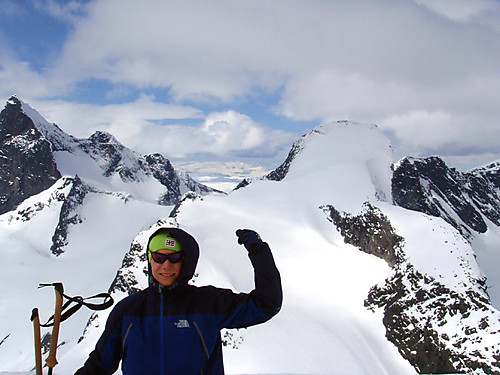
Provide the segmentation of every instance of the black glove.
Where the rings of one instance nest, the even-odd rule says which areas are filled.
[[[258,233],[252,230],[246,229],[239,229],[236,231],[236,235],[238,238],[238,244],[243,244],[250,254],[252,255],[256,253],[261,249],[264,244]]]

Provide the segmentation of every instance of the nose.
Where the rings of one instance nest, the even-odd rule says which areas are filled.
[[[172,267],[172,263],[168,260],[165,261],[165,262],[161,264],[161,268],[167,269]]]

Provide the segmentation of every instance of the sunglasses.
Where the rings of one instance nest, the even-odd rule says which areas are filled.
[[[173,264],[180,262],[183,258],[184,255],[182,251],[168,254],[162,254],[157,252],[153,252],[149,251],[151,255],[151,258],[156,262],[154,263],[162,264],[168,259],[170,263],[175,263]]]

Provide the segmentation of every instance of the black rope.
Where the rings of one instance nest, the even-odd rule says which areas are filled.
[[[72,297],[63,293],[62,283],[53,283],[51,284],[40,284],[39,287],[40,288],[48,286],[54,286],[60,288],[60,292],[63,297],[67,299],[62,308],[61,321],[62,322],[69,318],[71,316],[83,306],[95,311],[105,310],[106,309],[113,305],[114,301],[109,293],[100,293],[86,298],[79,296]],[[41,327],[48,327],[53,326],[54,315],[52,315],[45,324],[40,324]],[[95,299],[97,298],[102,298],[104,299],[102,303],[91,303],[86,301],[91,299]]]

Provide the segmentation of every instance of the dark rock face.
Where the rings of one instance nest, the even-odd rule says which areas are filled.
[[[287,157],[283,163],[277,168],[263,178],[274,181],[280,181],[284,179],[288,173],[290,167],[293,161],[297,156],[303,149],[304,145],[304,137],[296,141],[293,145]]]
[[[387,217],[378,209],[369,203],[365,203],[362,212],[358,215],[354,216],[347,213],[342,213],[336,210],[333,206],[329,205],[321,207],[327,216],[328,220],[332,222],[340,232],[343,237],[345,242],[357,247],[362,251],[376,256],[383,259],[392,267],[398,262],[402,260],[402,247],[404,238],[396,234]]]
[[[225,194],[224,192],[207,186],[200,183],[199,183],[193,179],[187,174],[183,173],[181,173],[182,180],[183,184],[187,190],[188,191],[194,192],[198,194],[204,195],[210,193]]]
[[[221,193],[222,192],[199,183],[194,180],[187,174],[179,174],[174,168],[168,159],[167,159],[161,154],[156,153],[154,154],[148,154],[143,156],[142,159],[145,171],[150,174],[164,186],[166,190],[159,199],[158,203],[162,205],[173,205],[177,204],[186,192],[190,191],[196,194]]]
[[[243,179],[233,190],[234,191],[238,190],[247,186],[251,184],[252,180],[247,178]]]
[[[122,262],[122,265],[118,271],[108,291],[110,293],[115,293],[122,292],[130,295],[142,289],[133,271],[135,266],[142,265],[144,274],[147,278],[147,265],[146,252],[140,244],[136,242],[133,242],[129,251],[125,256]]]
[[[61,177],[52,154],[51,145],[37,129],[30,118],[23,112],[21,102],[15,97],[11,97],[4,109],[0,114],[0,214],[13,210],[24,200],[45,190]]]
[[[496,162],[484,167],[477,168],[467,173],[468,181],[467,190],[471,196],[473,202],[481,213],[496,225],[500,225],[500,162]]]
[[[393,275],[383,285],[372,287],[364,305],[370,309],[383,308],[383,322],[386,329],[386,336],[398,349],[401,355],[411,363],[419,373],[469,373],[496,374],[500,373],[500,349],[498,345],[500,337],[500,315],[490,304],[485,296],[475,290],[468,290],[464,293],[451,290],[434,279],[417,271],[411,264],[400,264]]]
[[[72,186],[64,201],[60,212],[58,224],[57,225],[52,240],[51,253],[57,256],[61,255],[64,251],[64,247],[68,244],[67,238],[70,225],[76,225],[82,223],[83,219],[78,215],[77,210],[83,203],[85,196],[90,192],[94,190],[80,180],[78,176],[73,179],[68,179],[68,182],[72,182]]]
[[[166,205],[171,205],[178,202],[182,195],[180,189],[180,180],[177,174],[169,160],[165,158],[160,154],[149,154],[144,156],[144,163],[151,172],[154,178],[156,178],[162,185],[166,187],[166,190],[159,199],[159,204]]]
[[[461,172],[449,167],[438,157],[431,157],[423,159],[406,158],[401,161],[394,171],[392,182],[392,192],[394,204],[412,210],[442,218],[459,230],[464,237],[470,239],[473,232],[482,233],[486,232],[487,226],[484,217],[488,219],[496,225],[500,225],[500,167],[499,163],[467,172]]]
[[[268,180],[277,182],[281,181],[286,177],[293,162],[303,149],[306,135],[300,138],[293,144],[291,149],[288,154],[284,162],[274,170],[270,172],[266,175],[258,179],[261,180]],[[251,184],[255,179],[249,178],[245,178],[233,189],[234,191],[245,187]]]
[[[88,155],[99,163],[105,177],[109,177],[117,173],[124,182],[139,182],[140,180],[137,176],[137,172],[141,169],[141,165],[137,159],[134,163],[125,163],[124,160],[126,154],[131,152],[129,151],[110,134],[103,131],[97,131],[85,140],[80,140],[78,143],[78,147],[85,151]]]
[[[287,157],[283,163],[274,170],[259,179],[262,180],[267,180],[274,181],[278,182],[283,180],[287,175],[289,171],[290,167],[295,159],[301,152],[303,150],[306,136],[304,135],[303,137],[298,139],[292,146]],[[245,178],[232,190],[234,191],[243,188],[251,184],[255,179],[249,178]]]
[[[188,201],[203,200],[202,196],[194,192],[188,192],[183,196],[172,210],[169,215],[169,219],[170,218],[176,219],[179,212],[184,202]]]

